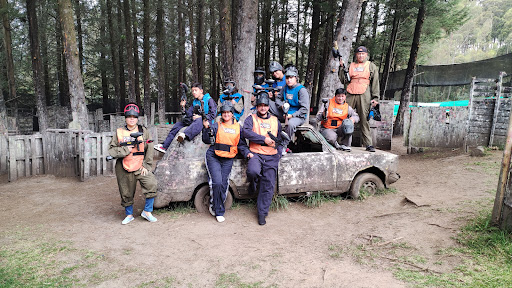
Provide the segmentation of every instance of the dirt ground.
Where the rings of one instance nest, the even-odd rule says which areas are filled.
[[[393,139],[394,152],[400,155],[399,172],[402,178],[391,186],[397,192],[368,198],[362,201],[344,200],[324,203],[320,208],[309,208],[299,202],[292,202],[287,210],[271,212],[267,218],[267,226],[257,225],[254,205],[241,204],[226,213],[226,222],[218,223],[210,215],[188,212],[156,211],[158,222],[150,223],[139,217],[143,207],[143,200],[139,193],[135,208],[136,220],[128,225],[120,225],[124,215],[120,202],[115,177],[98,177],[82,183],[78,179],[47,176],[21,179],[9,184],[5,174],[0,179],[0,247],[8,247],[22,241],[60,240],[79,250],[101,255],[92,267],[80,269],[74,273],[88,286],[107,287],[165,286],[169,282],[171,287],[299,287],[407,287],[412,285],[393,277],[396,267],[432,273],[448,273],[464,259],[442,251],[458,245],[454,239],[461,227],[481,209],[492,207],[502,155],[502,151],[492,151],[488,156],[477,158],[462,153],[461,149],[427,149],[424,153],[407,155],[400,139]],[[69,255],[68,261],[84,261]]]

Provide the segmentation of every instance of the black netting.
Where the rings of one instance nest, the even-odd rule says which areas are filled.
[[[489,59],[467,63],[448,65],[437,65],[433,66],[419,65],[416,68],[416,76],[414,80],[414,86],[421,86],[425,87],[436,86],[457,86],[470,84],[472,77],[495,79],[499,78],[499,73],[503,71],[512,76],[512,53]],[[394,71],[390,75],[386,91],[386,95],[392,91],[401,90],[403,86],[406,70]]]

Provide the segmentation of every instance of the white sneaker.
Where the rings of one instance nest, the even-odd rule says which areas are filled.
[[[209,207],[209,211],[212,216],[215,216],[215,211],[213,211],[213,209],[211,205]]]
[[[181,133],[178,133],[177,137],[177,141],[180,143],[181,143],[185,140],[186,136],[183,132],[179,132]]]
[[[351,152],[351,148],[347,146],[342,144],[341,147],[342,150],[347,152]]]
[[[163,144],[158,144],[154,146],[154,149],[162,153],[166,153],[166,148],[163,147]]]
[[[216,216],[216,220],[220,223],[221,223],[225,221],[225,217],[223,216]]]
[[[122,225],[125,225],[133,221],[134,219],[134,217],[130,215],[131,216],[126,216],[126,218],[122,221]]]

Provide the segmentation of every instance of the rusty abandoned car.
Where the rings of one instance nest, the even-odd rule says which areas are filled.
[[[364,148],[354,147],[350,153],[339,151],[333,147],[310,125],[298,126],[295,136],[288,146],[293,152],[282,156],[279,166],[275,193],[284,196],[297,196],[319,191],[332,195],[337,195],[348,192],[353,199],[359,198],[361,189],[365,189],[370,195],[399,179],[399,175],[396,173],[398,165],[398,155],[379,150],[375,153],[366,152]],[[183,142],[173,141],[163,158],[157,163],[155,174],[158,181],[158,192],[154,204],[155,208],[167,207],[171,202],[188,201],[194,197],[195,208],[200,212],[208,212],[209,190],[207,171],[205,165],[205,153],[208,146],[202,143],[200,135],[192,141]],[[234,198],[241,199],[256,198],[255,194],[249,194],[248,183],[246,173],[247,160],[238,158],[234,161],[230,179],[229,188],[230,192],[225,203],[226,208],[230,207]]]

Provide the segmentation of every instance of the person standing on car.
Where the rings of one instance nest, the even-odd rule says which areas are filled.
[[[351,151],[352,134],[350,130],[353,130],[353,124],[359,122],[359,117],[352,107],[350,107],[346,101],[345,88],[338,88],[335,92],[335,97],[331,98],[325,105],[321,105],[316,116],[317,122],[320,122],[320,133],[324,136],[327,141],[337,149],[349,152]],[[338,136],[342,138],[340,145],[337,141]]]
[[[138,124],[139,108],[136,104],[130,103],[125,107],[124,111],[126,126],[117,129],[116,133],[110,142],[108,151],[111,157],[117,158],[115,166],[116,176],[121,199],[121,204],[125,209],[126,216],[121,224],[127,224],[134,220],[133,209],[134,198],[137,181],[139,181],[145,198],[145,207],[140,216],[151,222],[156,222],[157,218],[152,215],[154,199],[156,195],[157,183],[155,176],[152,172],[153,152],[153,144],[146,141],[150,138],[149,131],[144,127]],[[129,135],[138,132],[144,133],[136,139],[142,142],[137,145],[121,145],[121,143],[135,141],[135,139]]]
[[[282,141],[283,137],[281,134],[282,130],[281,125],[277,118],[269,113],[269,107],[270,101],[266,93],[257,97],[256,104],[257,113],[251,115],[245,119],[243,127],[243,134],[246,139],[250,141],[249,148],[253,155],[248,161],[247,172],[247,176],[250,183],[249,189],[251,193],[258,193],[257,202],[258,221],[259,225],[266,225],[266,219],[272,200],[275,185],[278,166],[283,147],[287,145],[286,140],[282,145],[278,145],[271,138],[268,132],[277,137]]]
[[[205,160],[209,178],[210,194],[210,200],[209,211],[214,216],[218,222],[225,222],[225,208],[224,203],[229,192],[229,178],[234,158],[239,153],[250,159],[253,155],[249,150],[246,143],[239,123],[234,118],[234,107],[230,101],[224,101],[220,108],[221,118],[219,122],[214,123],[211,127],[214,137],[214,143],[212,143],[207,130],[211,126],[207,120],[203,121],[202,141],[206,144],[211,145],[206,152]]]
[[[356,61],[351,63],[349,67],[349,71],[350,83],[348,78],[346,80],[341,68],[339,75],[342,83],[346,84],[347,98],[347,103],[356,110],[360,118],[360,122],[362,143],[366,146],[366,151],[375,152],[375,148],[373,146],[370,127],[368,119],[368,115],[370,110],[370,106],[375,107],[378,103],[380,93],[379,80],[379,74],[376,65],[368,60],[368,49],[364,46],[359,46],[355,52],[355,57]],[[343,60],[340,57],[340,66],[344,66]]]

